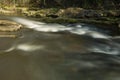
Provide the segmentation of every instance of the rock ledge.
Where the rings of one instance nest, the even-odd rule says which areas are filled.
[[[6,20],[0,20],[0,31],[7,31],[5,32],[18,31],[20,28],[21,30],[22,25],[12,21]]]

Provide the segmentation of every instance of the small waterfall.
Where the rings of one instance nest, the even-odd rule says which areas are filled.
[[[86,24],[82,25],[80,22],[80,24],[72,25],[73,24],[69,25],[71,24],[65,25],[64,25],[53,23],[45,23],[36,21],[30,20],[24,18],[12,17],[11,19],[21,24],[25,25],[25,27],[38,31],[45,32],[55,32],[66,31],[74,34],[81,35],[85,35],[90,36],[94,38],[103,38],[107,39],[112,37],[106,34],[102,32],[105,32],[103,31],[97,30],[97,28],[91,27],[88,26],[90,25],[84,25]]]

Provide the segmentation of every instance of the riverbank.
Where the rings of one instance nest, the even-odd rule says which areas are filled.
[[[28,8],[24,7],[26,8],[16,7],[15,8],[13,7],[11,8],[4,8],[6,9],[1,8],[0,10],[0,14],[3,15],[15,15],[13,16],[18,15],[27,17],[38,18],[42,18],[40,19],[47,22],[51,22],[53,21],[58,23],[63,22],[61,23],[66,22],[75,22],[73,23],[81,21],[82,22],[86,22],[90,23],[89,22],[105,24],[119,24],[120,22],[120,10],[88,10],[81,8],[68,8],[64,9],[52,8],[46,8],[42,9],[36,8]]]

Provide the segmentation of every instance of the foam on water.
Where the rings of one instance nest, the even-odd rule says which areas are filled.
[[[94,38],[102,38],[107,39],[111,38],[111,37],[105,34],[99,32],[93,31],[82,29],[77,29],[75,30],[71,30],[70,32],[75,34],[82,35],[90,36]]]
[[[7,50],[5,50],[5,52],[9,52],[15,50],[20,50],[28,52],[30,52],[43,49],[46,47],[42,45],[35,45],[27,43],[25,43],[23,44],[13,45],[12,47]]]
[[[66,25],[66,26],[54,23],[49,24],[51,23],[46,23],[35,21],[30,20],[22,18],[14,17],[11,19],[13,20],[24,25],[25,25],[25,27],[33,29],[37,31],[46,32],[56,32],[63,31],[67,31],[74,34],[81,35],[85,35],[90,36],[94,38],[103,38],[107,39],[111,37],[107,35],[102,33],[103,32],[97,31],[95,30],[97,29],[92,29],[88,27],[90,26],[85,26],[80,24],[72,25]]]
[[[108,49],[108,48],[103,49],[95,47],[93,48],[88,49],[92,52],[97,52],[107,54],[115,55],[119,55],[119,50],[117,49],[112,49],[112,47],[110,51],[109,49],[111,48]]]
[[[58,24],[49,24],[41,22],[29,20],[27,19],[15,17],[14,17],[11,19],[21,24],[25,25],[25,27],[33,29],[37,31],[46,32],[55,32],[62,31],[70,29],[65,27],[65,26]]]
[[[21,44],[19,45],[15,48],[23,51],[27,51],[31,52],[32,51],[44,49],[44,46],[40,45],[35,45],[25,44]]]
[[[110,36],[97,32],[93,31],[95,32],[91,31],[93,32],[88,32],[87,35],[92,36],[94,38],[102,38],[106,39],[111,38]]]
[[[90,51],[93,52],[98,52],[106,54],[119,55],[120,53],[120,46],[116,44],[116,43],[112,41],[108,41],[108,43],[104,44],[98,43],[94,45],[87,49]]]

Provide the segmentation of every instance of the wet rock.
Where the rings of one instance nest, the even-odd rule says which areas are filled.
[[[82,8],[68,8],[66,9],[60,9],[57,14],[58,15],[64,17],[77,18],[86,18],[93,17],[91,18],[95,17],[99,17],[103,16],[103,14],[97,11],[93,10],[86,10]]]
[[[18,29],[19,31],[22,27],[23,26],[15,22],[7,20],[0,20],[0,38],[15,38],[19,36],[18,32],[17,34],[18,31]]]
[[[22,25],[19,24],[15,22],[6,20],[0,20],[0,31],[6,31],[10,32],[11,31],[19,31],[17,30],[21,29]]]
[[[15,14],[15,11],[13,10],[6,10],[2,8],[0,8],[0,14]]]
[[[80,8],[68,8],[66,9],[60,9],[57,13],[58,16],[67,17],[77,17],[79,13],[84,9]]]
[[[120,10],[89,10],[81,8],[69,8],[65,9],[60,9],[57,13],[58,16],[62,17],[75,18],[95,18],[108,17],[120,17]]]

